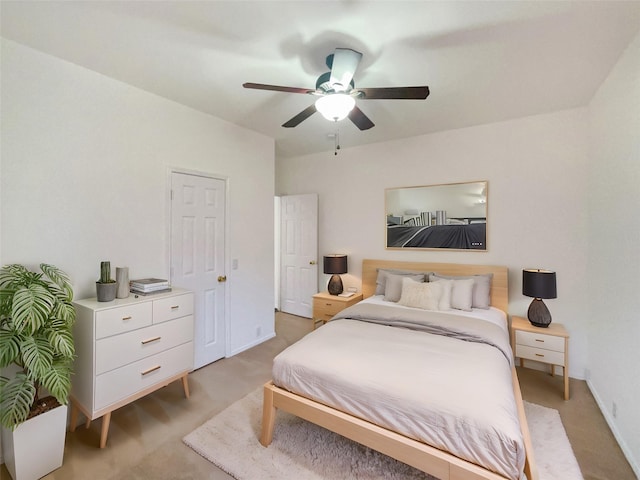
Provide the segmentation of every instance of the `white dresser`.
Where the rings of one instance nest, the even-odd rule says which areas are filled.
[[[131,295],[125,299],[119,299],[109,302],[99,302],[94,298],[74,302],[77,314],[74,332],[76,355],[72,380],[71,409],[71,431],[75,430],[80,410],[87,418],[86,427],[92,420],[103,417],[100,442],[100,447],[104,449],[107,439],[111,412],[177,380],[181,380],[185,395],[189,397],[187,375],[193,368],[194,297],[192,292],[174,288],[171,292],[146,296]]]

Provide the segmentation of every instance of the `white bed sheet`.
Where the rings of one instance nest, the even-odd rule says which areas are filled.
[[[443,450],[499,473],[513,480],[521,478],[524,466],[525,452],[513,391],[510,364],[499,350],[488,345],[464,341],[418,331],[355,320],[343,319],[332,321],[311,333],[274,358],[273,380],[276,385]],[[483,310],[486,317],[496,315]]]

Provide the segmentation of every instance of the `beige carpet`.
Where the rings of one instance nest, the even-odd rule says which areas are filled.
[[[258,443],[262,411],[262,387],[232,405],[183,438],[183,442],[198,453],[238,480],[296,479],[301,480],[338,479],[371,480],[419,479],[423,480],[433,478],[413,468],[284,412],[278,412],[273,442],[268,449]],[[541,480],[582,480],[582,476],[557,411],[544,407],[525,402],[525,406]]]

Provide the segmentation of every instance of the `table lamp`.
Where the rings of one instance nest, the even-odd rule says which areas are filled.
[[[343,284],[340,276],[338,275],[347,273],[347,255],[333,254],[324,256],[324,273],[332,275],[328,284],[328,292],[332,295],[338,295],[343,292]]]
[[[544,328],[548,327],[552,320],[549,310],[541,299],[551,299],[557,297],[556,282],[556,273],[551,271],[538,269],[523,269],[522,291],[523,295],[534,298],[528,309],[527,315],[531,324],[535,326]]]

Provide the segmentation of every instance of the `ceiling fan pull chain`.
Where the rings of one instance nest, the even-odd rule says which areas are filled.
[[[338,123],[339,122],[335,121],[336,129],[334,136],[334,156],[337,156],[338,152],[341,148],[339,142],[339,130]]]

